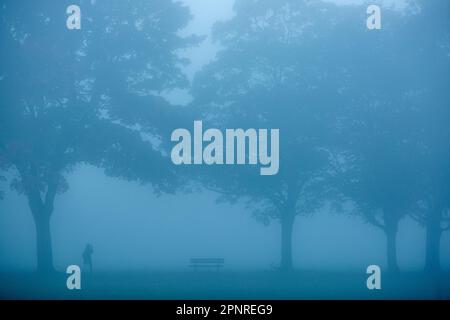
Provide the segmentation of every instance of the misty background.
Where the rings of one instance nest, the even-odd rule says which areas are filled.
[[[95,271],[172,271],[189,270],[189,259],[199,257],[224,257],[226,271],[278,270],[282,253],[280,247],[281,230],[279,221],[273,218],[267,225],[256,220],[244,199],[221,201],[221,194],[199,184],[188,192],[158,192],[158,187],[141,180],[127,171],[116,173],[113,164],[106,169],[87,163],[77,163],[63,174],[69,188],[56,196],[50,224],[54,267],[62,272],[70,264],[82,265],[82,252],[88,242],[94,246],[93,262]],[[337,211],[332,200],[325,200],[313,215],[297,215],[293,224],[292,241],[292,263],[297,270],[350,271],[365,273],[366,267],[373,264],[388,268],[386,249],[387,241],[385,233],[356,213],[353,204],[343,201],[343,208]],[[177,31],[177,36],[193,41],[174,51],[177,58],[186,61],[175,66],[186,80],[179,85],[168,79],[169,87],[154,89],[165,102],[156,102],[164,107],[167,102],[171,112],[196,116],[208,113],[208,95],[203,95],[205,74],[213,73],[222,56],[225,64],[237,62],[226,55],[227,47],[220,39],[225,24],[237,16],[235,0],[181,0],[174,3],[188,9],[191,16],[186,24]],[[3,172],[5,179],[0,184],[3,198],[0,202],[0,272],[19,271],[32,271],[36,269],[36,232],[27,197],[9,186],[17,174],[14,167],[10,167]],[[426,265],[426,229],[408,214],[399,220],[396,254],[399,268],[403,271],[422,271]],[[422,14],[423,1],[405,0],[374,1],[383,9],[383,26],[390,26],[389,18],[399,19],[398,25],[404,25],[402,19]],[[357,0],[323,0],[325,11],[331,8],[346,8],[360,13],[361,28],[365,28],[366,8],[373,1]],[[443,270],[450,270],[450,232],[442,232],[440,240],[440,263]],[[81,9],[102,5],[100,1],[80,1]],[[191,129],[191,119],[175,120],[175,128],[181,123]],[[188,181],[196,172],[185,175],[177,173],[177,180]],[[103,93],[98,104],[107,104],[109,97]],[[83,60],[87,53],[81,51],[77,57]],[[84,83],[86,92],[91,92],[90,84]],[[446,69],[441,79],[449,80]],[[220,90],[209,89],[212,96]],[[162,132],[171,132],[165,126]],[[279,162],[283,168],[283,155]],[[449,49],[449,41],[444,46]],[[170,112],[166,121],[170,122]],[[150,140],[157,141],[154,135]],[[245,2],[236,0],[241,5]]]
[[[242,205],[216,204],[216,194],[207,191],[201,194],[155,197],[147,187],[106,177],[98,169],[88,166],[80,166],[69,178],[70,190],[59,198],[54,209],[65,213],[55,215],[52,221],[56,269],[64,269],[68,264],[82,264],[81,254],[87,241],[95,245],[94,265],[100,270],[119,269],[125,270],[162,269],[188,269],[188,259],[197,256],[217,256],[218,251],[226,260],[227,269],[272,269],[278,263],[280,230],[276,222],[266,227],[256,222]],[[371,264],[386,266],[385,241],[382,233],[359,218],[342,215],[330,214],[325,209],[314,217],[301,217],[296,222],[293,239],[294,247],[293,254],[296,267],[310,269],[347,269],[362,270]],[[8,191],[2,204],[1,233],[2,270],[20,269],[31,270],[35,269],[35,234],[34,225],[23,197]],[[401,224],[398,239],[398,258],[401,269],[416,270],[423,268],[425,249],[425,231],[413,221],[406,219]],[[448,235],[444,234],[442,241],[442,263],[444,268],[448,268],[450,260],[445,250],[450,244]]]

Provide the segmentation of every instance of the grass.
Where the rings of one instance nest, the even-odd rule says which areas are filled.
[[[432,276],[422,273],[401,273],[395,274],[383,273],[382,278],[382,289],[371,291],[366,288],[366,274],[331,272],[299,271],[286,274],[274,271],[241,272],[209,271],[174,272],[107,272],[82,275],[82,289],[69,291],[66,287],[66,274],[61,273],[44,276],[33,273],[0,273],[0,298],[7,299],[195,299],[343,299],[450,299],[450,272]]]

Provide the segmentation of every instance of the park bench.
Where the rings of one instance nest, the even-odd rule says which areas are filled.
[[[224,259],[222,258],[191,258],[190,261],[190,267],[194,268],[194,272],[195,271],[199,268],[215,268],[218,272],[220,268],[224,266]]]

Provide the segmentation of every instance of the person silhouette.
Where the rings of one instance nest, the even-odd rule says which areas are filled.
[[[93,247],[92,245],[88,243],[86,246],[82,255],[83,260],[83,264],[89,266],[90,273],[92,273],[92,261]]]

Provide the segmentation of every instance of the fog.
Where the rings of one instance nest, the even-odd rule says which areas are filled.
[[[406,273],[430,270],[435,274],[450,270],[450,232],[444,231],[432,239],[432,226],[445,229],[449,224],[448,127],[449,95],[444,89],[450,79],[448,14],[442,13],[443,0],[435,6],[418,0],[393,0],[375,1],[383,11],[383,30],[366,31],[366,0],[324,0],[313,5],[306,1],[257,1],[252,5],[242,0],[182,0],[145,5],[145,1],[106,4],[101,1],[78,1],[85,16],[81,30],[65,30],[64,5],[53,6],[48,0],[26,5],[6,2],[2,9],[2,43],[0,88],[2,95],[0,133],[0,272],[6,274],[48,269],[64,272],[69,265],[84,266],[83,251],[88,243],[93,247],[92,262],[94,273],[123,272],[131,274],[192,272],[191,258],[224,258],[224,273],[285,271],[365,274],[368,265],[379,265],[383,271]],[[208,128],[280,128],[280,174],[266,178],[258,175],[252,166],[174,166],[170,159],[170,131],[181,126],[191,129],[193,121],[204,119]],[[37,203],[50,214],[50,251],[41,247]],[[1,293],[7,298],[19,288],[13,283]]]
[[[193,195],[155,196],[148,187],[107,177],[100,170],[90,166],[81,166],[68,177],[71,189],[57,200],[52,224],[56,268],[63,270],[70,264],[82,264],[81,254],[87,241],[95,246],[95,265],[98,270],[158,270],[187,269],[189,258],[199,256],[223,256],[227,262],[227,269],[266,270],[274,269],[279,259],[278,241],[280,237],[279,225],[275,223],[265,226],[255,221],[242,205],[216,204],[217,195],[207,190]],[[355,217],[327,213],[327,209],[312,217],[301,217],[296,222],[293,240],[295,264],[301,269],[361,270],[375,262],[386,267],[385,242],[382,232]],[[0,202],[2,213],[0,217],[0,261],[2,270],[12,270],[16,269],[31,270],[35,269],[35,232],[33,222],[25,198],[8,191],[4,201]],[[418,270],[423,268],[425,249],[425,231],[409,218],[401,223],[398,239],[399,265],[405,270]],[[450,258],[448,251],[450,237],[444,233],[441,246],[443,267],[449,268]]]

